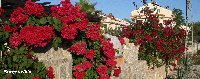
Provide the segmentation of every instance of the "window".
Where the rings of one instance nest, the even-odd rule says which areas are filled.
[[[157,9],[157,13],[160,13],[160,9]]]
[[[145,11],[141,10],[140,13],[143,13]]]

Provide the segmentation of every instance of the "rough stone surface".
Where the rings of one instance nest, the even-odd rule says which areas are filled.
[[[188,76],[188,79],[200,79],[200,65],[193,65],[191,68],[191,70]]]
[[[36,57],[37,56],[39,61],[43,62],[47,68],[50,66],[52,66],[54,68],[55,78],[56,79],[71,79],[72,77],[72,57],[70,53],[71,52],[66,51],[68,50],[63,50],[62,48],[58,48],[58,50],[54,50],[52,47],[50,50],[45,53],[36,53]]]
[[[134,46],[134,44],[132,43],[128,43],[129,40],[127,39],[125,39],[125,44],[122,49],[120,49],[118,50],[124,53],[120,56],[116,56],[117,66],[120,66],[122,70],[122,72],[119,77],[116,77],[112,76],[111,79],[161,79],[165,78],[165,69],[162,67],[158,68],[154,70],[149,70],[145,60],[138,60],[138,52],[139,46]],[[36,53],[37,58],[38,56],[39,61],[43,62],[47,68],[50,66],[52,66],[54,69],[55,76],[56,78],[54,79],[72,79],[72,58],[71,53],[66,50],[61,49],[63,48],[58,48],[58,50],[55,50],[52,48],[45,53]]]

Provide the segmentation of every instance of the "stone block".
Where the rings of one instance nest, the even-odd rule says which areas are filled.
[[[72,57],[70,53],[71,52],[66,51],[68,50],[63,50],[62,48],[58,48],[58,50],[55,50],[52,48],[45,53],[37,53],[35,54],[39,61],[44,63],[47,69],[50,65],[51,66],[54,68],[55,79],[71,79],[72,77]]]

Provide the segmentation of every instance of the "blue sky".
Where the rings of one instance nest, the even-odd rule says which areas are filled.
[[[138,7],[142,6],[142,4],[141,0],[90,0],[91,2],[92,3],[97,2],[96,8],[97,10],[101,10],[105,13],[107,14],[109,13],[113,13],[114,16],[121,19],[128,18],[130,18],[131,12],[132,11],[136,9],[134,5],[133,4],[134,1]],[[184,17],[185,15],[186,8],[185,4],[185,0],[155,0],[159,5],[164,6],[169,6],[169,7],[172,11],[174,8],[181,9],[184,13]],[[193,5],[192,12],[193,18],[191,20],[196,22],[199,21],[200,21],[200,11],[199,7],[200,5],[200,0],[191,0],[193,1],[192,4]],[[52,2],[52,4],[60,4],[58,3],[62,0],[41,0],[41,2]],[[80,1],[78,0],[69,0],[74,4],[76,2]],[[147,0],[149,1],[151,0]]]

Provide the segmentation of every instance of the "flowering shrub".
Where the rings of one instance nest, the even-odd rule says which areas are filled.
[[[62,1],[61,4],[63,6],[55,6],[51,7],[51,12],[49,13],[45,12],[44,8],[40,5],[28,0],[24,8],[17,7],[14,11],[10,17],[10,22],[13,24],[6,23],[2,25],[3,27],[0,28],[0,39],[1,37],[0,43],[1,47],[0,48],[3,53],[3,59],[0,60],[1,64],[0,69],[16,70],[29,69],[32,71],[32,74],[26,75],[21,74],[11,75],[13,74],[0,73],[0,78],[20,78],[22,77],[26,79],[43,79],[47,77],[51,79],[55,77],[53,69],[50,65],[47,70],[42,63],[37,61],[39,60],[34,56],[34,52],[35,48],[44,48],[50,45],[55,48],[59,46],[65,47],[69,48],[67,50],[71,52],[73,60],[73,77],[77,79],[94,79],[98,78],[103,79],[107,78],[109,79],[111,75],[117,76],[121,73],[121,69],[115,70],[113,75],[111,72],[115,69],[117,69],[116,65],[116,61],[114,60],[115,56],[115,50],[112,44],[109,39],[105,39],[100,32],[100,24],[96,23],[90,23],[87,17],[86,13],[81,10],[79,5],[72,5],[69,0]],[[7,43],[7,48],[5,48],[4,43]],[[3,9],[0,9],[0,13],[3,13]],[[123,45],[123,40],[121,42]]]
[[[5,11],[3,11],[5,10],[0,7],[0,17],[3,13],[4,14]]]
[[[186,48],[185,47],[185,43],[186,31],[183,29],[179,27],[173,27],[170,20],[163,24],[159,23],[159,20],[157,15],[156,14],[152,14],[150,10],[149,12],[147,7],[145,13],[147,20],[143,22],[137,22],[134,26],[133,36],[135,45],[140,45],[139,49],[139,53],[140,59],[142,59],[146,60],[149,65],[154,67],[155,66],[160,66],[166,64],[166,68],[168,68],[170,65],[175,66],[177,65],[174,62],[174,61],[179,59],[183,54]]]

